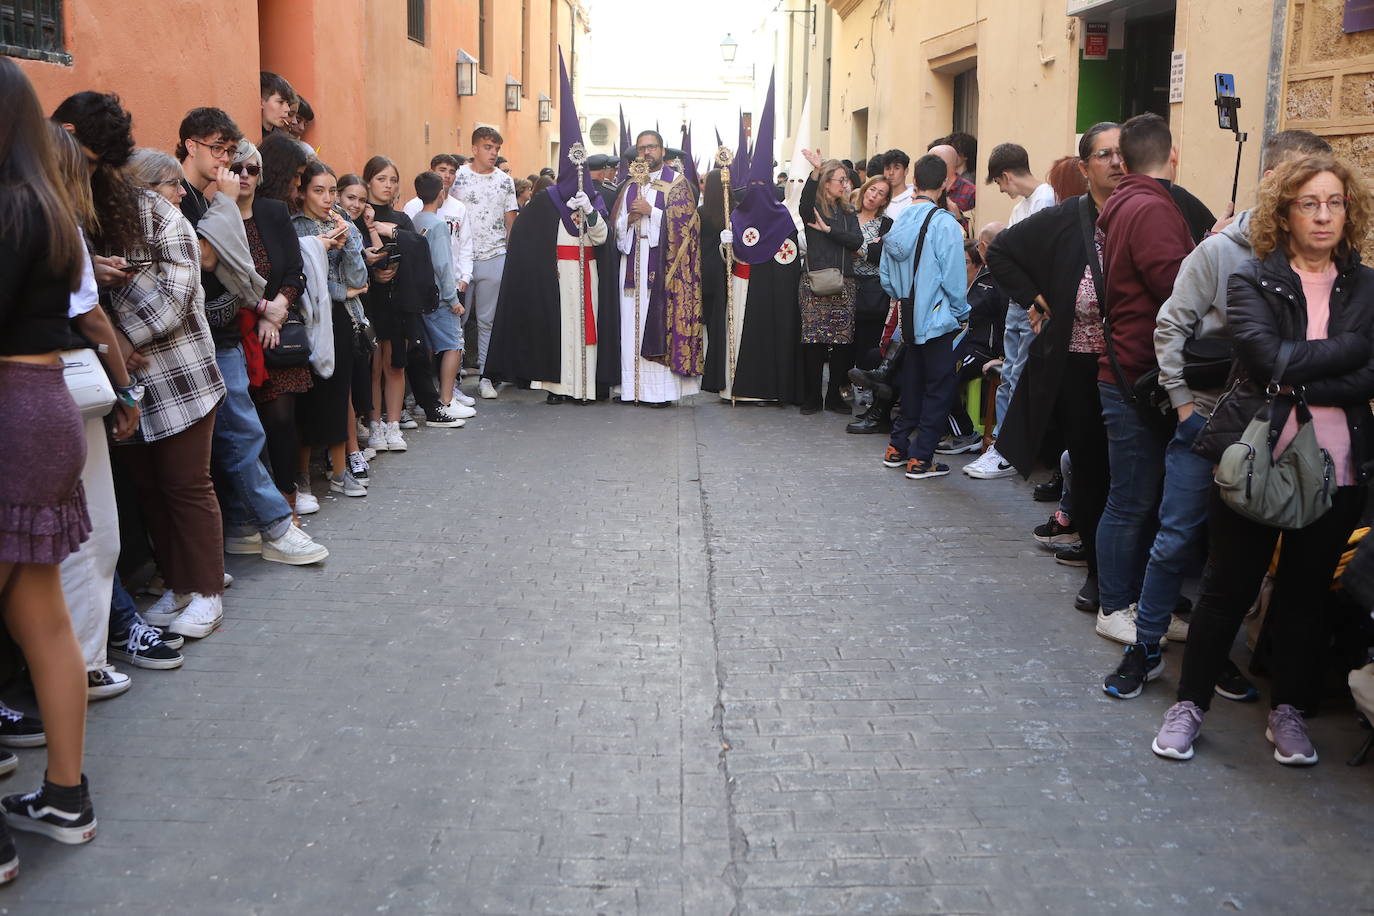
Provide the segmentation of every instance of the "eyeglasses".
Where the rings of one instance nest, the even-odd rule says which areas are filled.
[[[260,165],[244,163],[235,163],[229,167],[229,170],[235,174],[243,174],[245,173],[251,177],[258,177],[263,169]]]
[[[662,146],[658,144],[652,144],[648,145],[636,146],[636,151],[641,153],[659,149],[662,149]]]
[[[838,176],[833,176],[828,179],[827,178],[827,182],[837,182],[849,184],[851,180],[846,176],[840,175]]]
[[[1102,162],[1107,162],[1115,158],[1124,161],[1120,148],[1104,148],[1106,149],[1097,150],[1091,153],[1089,158]]]
[[[1327,207],[1328,212],[1332,214],[1344,213],[1349,205],[1349,199],[1343,195],[1335,195],[1326,200],[1321,200],[1313,196],[1306,196],[1293,200],[1291,205],[1304,215],[1309,216],[1315,215],[1323,205]]]
[[[210,144],[195,138],[188,138],[193,142],[208,149],[214,157],[219,158],[230,156],[237,144]]]
[[[164,186],[179,186],[181,183],[181,179],[177,178],[172,178],[150,183],[147,187],[152,191]]]

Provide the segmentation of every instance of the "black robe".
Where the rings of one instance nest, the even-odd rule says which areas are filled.
[[[493,381],[561,381],[561,310],[556,254],[560,214],[546,190],[534,196],[513,222],[510,234],[484,375]]]
[[[620,312],[621,293],[618,288],[621,256],[618,249],[614,222],[608,220],[607,240],[597,249],[598,289],[599,295],[597,321],[598,356],[596,378],[598,399],[608,396],[610,387],[621,385]],[[607,206],[607,212],[612,214],[618,195],[618,188],[602,182],[598,188]]]
[[[751,266],[733,392],[734,396],[798,404],[800,362],[799,358],[800,318],[798,307],[798,288],[802,260],[799,255],[786,265],[773,259]],[[725,268],[718,242],[721,227],[711,225],[703,206],[701,260],[703,323],[707,329],[707,348],[702,389],[720,393],[727,385],[727,301]],[[788,236],[793,251],[797,251],[797,233]]]

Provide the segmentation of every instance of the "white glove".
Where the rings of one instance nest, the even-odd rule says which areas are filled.
[[[729,229],[725,229],[720,234],[720,244],[723,246],[728,246],[733,244],[733,232]]]
[[[590,215],[594,209],[584,190],[581,190],[570,198],[569,197],[568,204],[570,208],[581,212],[586,215]]]

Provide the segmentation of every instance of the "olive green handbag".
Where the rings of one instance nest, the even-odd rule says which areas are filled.
[[[1293,396],[1298,425],[1297,435],[1276,458],[1273,453],[1287,413],[1274,409],[1281,378],[1295,348],[1294,342],[1286,341],[1281,344],[1272,380],[1266,390],[1267,398],[1238,440],[1223,451],[1214,479],[1227,506],[1241,516],[1266,525],[1288,530],[1301,529],[1320,519],[1331,508],[1335,470],[1330,454],[1318,444],[1310,410],[1299,389]]]

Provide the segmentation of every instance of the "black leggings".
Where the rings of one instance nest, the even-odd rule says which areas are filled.
[[[821,386],[825,362],[830,362],[830,373],[825,398],[825,406],[843,406],[843,401],[840,394],[840,387],[847,383],[848,370],[853,367],[854,344],[819,344],[803,343],[802,348],[803,374],[802,404],[819,407],[822,403]]]
[[[1099,521],[1105,509],[1110,481],[1106,434],[1097,384],[1098,358],[1095,354],[1070,353],[1065,356],[1065,365],[1054,409],[1058,427],[1063,432],[1073,471],[1071,495],[1071,518],[1081,537],[1090,573],[1097,574],[1097,559],[1095,537]]]
[[[257,408],[266,436],[266,443],[263,457],[277,487],[282,493],[289,494],[295,492],[300,443],[296,420],[296,393],[284,393],[278,395],[270,401],[258,404]]]

